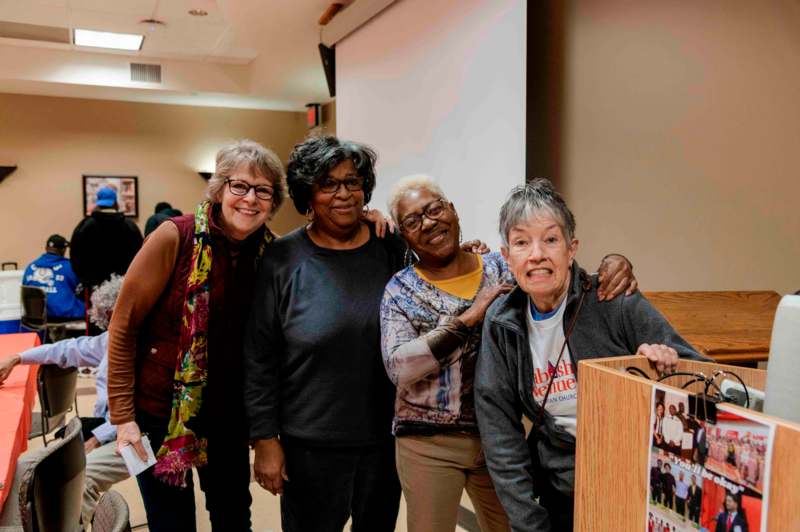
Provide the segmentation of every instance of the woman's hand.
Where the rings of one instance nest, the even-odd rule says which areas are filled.
[[[285,468],[285,457],[280,442],[277,437],[265,440],[257,440],[254,445],[255,451],[255,457],[253,466],[255,479],[261,487],[275,495],[279,495],[283,493],[283,482],[289,480]]]
[[[509,284],[501,284],[492,286],[485,286],[476,295],[470,308],[457,317],[462,323],[468,327],[472,327],[482,321],[488,308],[495,299],[501,294],[508,293],[513,287]]]
[[[363,219],[373,223],[375,227],[376,236],[383,238],[387,233],[387,228],[389,233],[394,233],[396,229],[394,222],[383,214],[379,209],[369,209],[365,208],[362,215]]]
[[[19,354],[17,354],[0,361],[0,384],[2,384],[9,376],[11,372],[15,367],[21,363],[21,358]]]
[[[649,360],[651,366],[655,368],[660,374],[671,373],[676,371],[679,358],[676,350],[668,346],[660,344],[643,344],[639,346],[636,354],[644,356]]]
[[[487,244],[478,239],[474,239],[462,243],[460,247],[464,251],[472,253],[481,254],[489,253],[491,250]]]
[[[128,422],[117,425],[117,454],[121,453],[122,448],[128,445],[132,445],[137,454],[142,461],[147,461],[147,454],[141,439],[141,433],[137,423],[133,421]]]
[[[638,283],[633,273],[633,268],[631,264],[624,256],[617,254],[611,254],[604,257],[598,269],[599,278],[598,299],[600,301],[613,299],[624,291],[626,295],[630,295],[634,293],[638,287]]]

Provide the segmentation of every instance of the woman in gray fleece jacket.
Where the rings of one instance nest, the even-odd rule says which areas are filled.
[[[573,261],[578,243],[574,236],[575,222],[572,213],[548,180],[538,179],[514,189],[500,211],[502,252],[519,286],[496,300],[486,314],[475,378],[475,405],[483,448],[495,488],[514,531],[572,530],[575,444],[578,385],[577,364],[580,360],[631,353],[645,355],[660,372],[673,370],[679,357],[703,359],[639,292],[609,301],[597,301],[597,277],[590,276]],[[526,441],[522,415],[533,421],[534,427]]]

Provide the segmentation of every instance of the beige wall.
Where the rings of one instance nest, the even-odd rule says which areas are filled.
[[[44,240],[53,232],[69,237],[82,216],[82,174],[134,175],[139,178],[139,224],[141,228],[157,202],[163,200],[188,213],[203,196],[206,183],[197,173],[198,169],[213,171],[215,151],[226,141],[236,138],[251,138],[273,149],[285,161],[293,145],[306,135],[304,113],[193,107],[0,94],[0,165],[17,165],[19,169],[0,184],[0,261],[14,260],[22,267],[43,251]],[[277,232],[283,234],[303,222],[288,199],[270,225]]]
[[[322,106],[322,127],[325,132],[332,135],[336,135],[336,101],[334,100]]]
[[[773,289],[784,292],[800,289],[800,30],[800,4],[793,0],[705,0],[701,2],[585,0],[570,3],[565,14],[565,95],[561,185],[577,217],[579,237],[582,241],[579,256],[589,267],[608,251],[622,251],[631,258],[644,289]]]

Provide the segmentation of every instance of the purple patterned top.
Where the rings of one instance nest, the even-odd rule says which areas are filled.
[[[473,384],[476,359],[481,342],[481,325],[473,327],[451,354],[434,356],[429,344],[433,337],[452,327],[453,318],[458,316],[471,306],[472,301],[444,292],[419,276],[412,265],[396,273],[386,286],[381,305],[381,334],[382,354],[387,373],[397,388],[393,426],[394,435],[417,434],[431,434],[452,431],[464,431],[477,432],[473,395]],[[498,252],[483,255],[483,271],[480,287],[515,282],[505,262]]]

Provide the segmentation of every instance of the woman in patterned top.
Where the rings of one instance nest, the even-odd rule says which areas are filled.
[[[397,273],[386,286],[381,306],[381,328],[382,352],[387,373],[397,387],[393,432],[396,437],[397,468],[406,502],[409,531],[453,531],[456,525],[459,502],[464,488],[473,502],[481,529],[485,531],[508,530],[508,521],[496,494],[483,457],[476,421],[473,397],[473,382],[476,359],[481,340],[481,325],[486,310],[498,295],[509,291],[515,281],[500,253],[475,254],[459,248],[460,232],[458,213],[436,183],[428,176],[409,176],[396,184],[390,196],[389,208],[405,239],[418,258],[418,263]],[[626,289],[635,290],[636,283],[629,264],[622,256],[608,256],[600,268],[609,300]]]

